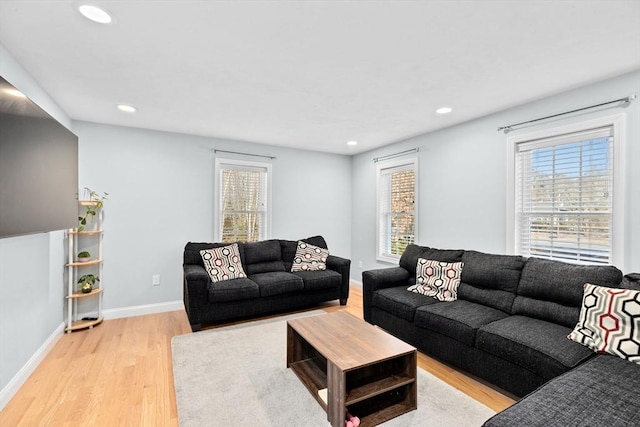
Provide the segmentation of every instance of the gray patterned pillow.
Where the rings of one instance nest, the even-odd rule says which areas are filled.
[[[217,248],[202,250],[200,252],[205,267],[213,283],[238,278],[247,278],[246,274],[243,269],[238,246],[235,242],[234,244]]]
[[[293,260],[291,271],[311,271],[326,270],[326,261],[329,254],[329,250],[298,240],[296,253]]]

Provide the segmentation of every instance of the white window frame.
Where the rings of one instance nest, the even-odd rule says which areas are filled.
[[[518,144],[540,139],[555,137],[565,134],[574,133],[608,126],[612,126],[613,144],[613,159],[612,163],[613,171],[612,176],[613,180],[611,238],[611,264],[621,266],[624,261],[624,228],[625,218],[624,214],[625,186],[624,175],[625,129],[625,113],[587,120],[566,125],[524,134],[512,135],[507,138],[507,159],[506,230],[506,244],[507,252],[511,254],[518,254],[519,243],[518,238],[518,227],[516,215],[517,209],[516,178],[516,157]],[[582,263],[576,260],[575,263]]]
[[[221,208],[222,186],[222,173],[226,165],[232,166],[236,168],[258,169],[262,169],[266,170],[267,183],[266,188],[267,194],[266,207],[265,230],[261,234],[265,240],[270,238],[271,234],[271,219],[272,205],[271,201],[272,193],[272,164],[261,162],[248,161],[233,159],[215,158],[214,189],[214,213],[213,218],[214,242],[222,242],[222,233],[220,220],[222,212]]]
[[[418,213],[419,209],[418,194],[419,173],[418,160],[417,156],[409,159],[386,161],[381,161],[376,164],[376,259],[381,262],[398,264],[401,255],[396,255],[388,254],[383,251],[381,237],[382,231],[382,221],[383,223],[381,208],[381,177],[383,170],[408,166],[413,167],[414,173],[414,243],[417,241],[419,217]]]

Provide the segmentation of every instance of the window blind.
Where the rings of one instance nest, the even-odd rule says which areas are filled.
[[[585,263],[610,264],[612,260],[613,152],[613,130],[611,126],[518,143],[516,157],[516,247],[521,255]]]
[[[398,166],[380,169],[378,186],[379,190],[378,199],[379,226],[378,231],[379,257],[399,258],[408,244],[415,242],[415,167],[412,163]]]
[[[225,242],[244,241],[257,241],[266,239],[267,233],[267,181],[268,177],[266,168],[241,166],[241,165],[225,165],[220,167],[220,197],[219,204],[220,208],[219,223],[221,241]]]

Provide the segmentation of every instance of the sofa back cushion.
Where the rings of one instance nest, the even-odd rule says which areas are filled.
[[[433,260],[443,262],[454,263],[462,261],[463,250],[444,250],[410,244],[409,243],[400,259],[399,265],[409,272],[411,278],[415,279],[418,258],[423,258],[427,260]]]
[[[292,264],[296,253],[297,247],[297,241],[284,240],[280,240],[281,249],[282,257],[284,264],[285,271],[291,271]],[[325,240],[322,236],[313,236],[305,239],[299,239],[302,241],[310,244],[325,249],[329,249]]]
[[[245,255],[243,265],[247,275],[270,272],[285,271],[280,242],[279,240],[266,240],[257,242],[249,242],[244,244],[244,251]]]
[[[216,243],[194,242],[188,242],[185,247],[183,255],[183,264],[194,264],[199,265],[204,267],[203,259],[200,253],[201,249],[202,250],[217,248],[227,246],[233,243]],[[238,250],[239,250],[242,263],[244,266],[245,260],[244,247],[244,243],[236,242],[238,245]]]
[[[462,257],[463,266],[461,277],[461,281],[458,291],[458,298],[489,306],[509,313],[516,295],[516,291],[525,261],[522,256],[496,255],[473,251],[465,251]]]
[[[626,275],[623,278],[621,285],[622,288],[640,291],[640,273],[630,273]]]
[[[517,290],[517,296],[513,303],[512,313],[536,318],[552,322],[573,328],[578,323],[585,282],[607,287],[618,288],[622,280],[622,272],[613,266],[592,266],[576,265],[563,262],[536,258],[529,258],[525,263]]]

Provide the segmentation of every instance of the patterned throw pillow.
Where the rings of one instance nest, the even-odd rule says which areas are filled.
[[[441,301],[455,301],[457,298],[457,289],[460,283],[461,274],[464,263],[460,262],[452,263],[443,262],[418,258],[416,269],[416,284],[408,288],[408,290],[414,292],[429,296]]]
[[[640,364],[640,291],[609,288],[586,283],[584,287],[582,306],[578,323],[567,338],[582,344],[598,353],[609,353],[630,361]]]
[[[202,250],[200,252],[205,267],[213,283],[238,278],[247,278],[242,266],[238,245],[235,243],[231,245],[217,248]]]
[[[311,271],[326,270],[326,263],[329,252],[328,250],[323,248],[306,243],[298,240],[296,253],[293,260],[291,271]]]

